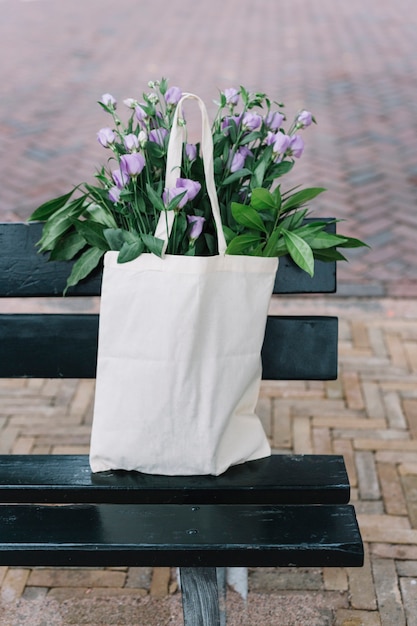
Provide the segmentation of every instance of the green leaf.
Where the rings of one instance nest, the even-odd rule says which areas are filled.
[[[164,211],[165,210],[165,206],[163,201],[160,195],[155,191],[151,185],[147,183],[146,186],[146,191],[149,199],[151,203],[156,209],[160,211]]]
[[[60,240],[56,248],[51,252],[50,256],[50,260],[55,261],[67,261],[73,259],[76,254],[86,245],[86,240],[77,232],[72,232]]]
[[[270,257],[279,256],[277,248],[280,238],[282,238],[282,233],[280,228],[278,228],[273,231],[266,244],[263,252],[263,256]],[[285,254],[285,249],[283,251]]]
[[[116,229],[113,228],[109,229],[104,229],[103,234],[111,250],[116,251],[121,249],[123,245],[127,240],[125,233],[129,235],[128,231],[124,231],[123,229]]]
[[[282,211],[286,212],[295,208],[297,208],[303,205],[307,202],[315,198],[325,190],[324,188],[308,188],[295,193],[287,200],[283,203],[282,207]]]
[[[310,276],[314,276],[314,258],[313,253],[309,245],[300,237],[292,232],[283,229],[282,231],[289,254],[295,263],[302,269],[307,272]]]
[[[109,249],[108,243],[103,233],[104,229],[103,225],[96,222],[91,221],[87,221],[73,220],[73,223],[77,231],[82,235],[89,245],[100,249],[105,251]]]
[[[54,199],[48,201],[43,204],[36,209],[29,218],[28,221],[45,221],[58,210],[64,206],[68,202],[75,190],[76,189],[66,194]]]
[[[65,290],[64,295],[69,287],[74,286],[81,280],[87,277],[97,266],[106,251],[96,248],[88,248],[74,264],[70,275],[68,278]]]
[[[232,214],[237,223],[241,224],[251,229],[254,229],[263,232],[268,232],[263,221],[257,211],[250,206],[243,205],[232,201],[231,208]]]
[[[92,204],[87,208],[87,212],[91,217],[95,221],[109,228],[117,228],[117,224],[112,214],[101,205],[96,204]]]
[[[279,209],[275,200],[273,196],[267,189],[261,188],[253,189],[251,197],[251,207],[257,210],[261,210],[266,208],[275,209]]]
[[[309,244],[313,250],[318,250],[331,248],[336,247],[343,244],[346,240],[340,236],[322,231],[315,236]]]
[[[164,244],[164,241],[149,234],[142,234],[141,237],[142,241],[150,252],[155,254],[160,257],[162,256],[162,252]]]
[[[344,237],[342,236],[344,240],[342,243],[336,244],[339,246],[345,248],[367,247],[369,248],[370,246],[364,242],[358,239],[349,237]]]
[[[260,236],[246,234],[242,234],[235,237],[228,245],[226,250],[226,254],[234,255],[238,255],[245,254],[251,247],[259,245],[260,240]]]
[[[226,178],[221,184],[223,186],[230,184],[239,180],[242,178],[247,178],[247,177],[252,175],[252,173],[249,169],[245,168],[243,168],[233,173]]]
[[[117,259],[118,263],[125,263],[133,260],[140,256],[144,250],[145,247],[143,242],[140,239],[132,243],[124,242],[121,248]]]
[[[262,159],[255,168],[251,182],[251,187],[254,191],[257,187],[261,187],[263,182],[266,170],[267,165],[266,160]]]
[[[44,225],[41,238],[38,243],[41,251],[48,251],[53,250],[63,235],[72,228],[73,222],[73,218],[77,217],[83,213],[84,209],[85,198],[81,197],[65,205],[48,218]]]
[[[326,262],[339,261],[347,261],[346,257],[339,252],[339,251],[334,248],[329,248],[331,249],[327,249],[316,251],[314,251],[314,258],[318,260]]]

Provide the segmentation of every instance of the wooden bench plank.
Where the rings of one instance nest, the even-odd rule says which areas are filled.
[[[41,236],[43,223],[0,223],[0,297],[21,297],[54,296],[62,295],[67,279],[72,267],[73,262],[48,262],[48,255],[38,253],[36,245]],[[336,264],[317,261],[315,265],[315,274],[313,278],[299,268],[287,257],[281,257],[274,289],[274,293],[290,294],[299,293],[332,293],[336,291]],[[68,295],[79,296],[95,296],[101,293],[101,267],[93,275],[68,291]],[[328,230],[334,230],[335,226],[331,223]]]
[[[183,504],[269,504],[343,504],[349,502],[350,488],[343,457],[336,455],[277,455],[235,466],[218,477],[210,476],[154,476],[136,472],[116,471],[91,474],[87,455],[0,455],[0,501],[20,503],[28,502],[49,503],[133,503],[156,504],[160,503]]]
[[[64,505],[58,506],[0,505],[0,565],[40,566],[178,566],[182,567],[263,566],[357,566],[362,564],[362,544],[353,507],[349,505],[204,505],[198,506],[176,505]]]
[[[77,378],[95,378],[96,370],[99,316],[94,314],[2,314],[0,318],[0,377]],[[336,317],[308,316],[293,317],[281,316],[270,316],[268,320],[262,354],[264,372],[263,379],[298,380],[330,380],[337,378],[337,344],[338,322]]]

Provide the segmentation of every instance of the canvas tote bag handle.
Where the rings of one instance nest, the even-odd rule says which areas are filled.
[[[213,143],[208,115],[204,102],[196,95],[189,93],[184,93],[178,103],[173,119],[172,128],[168,145],[165,187],[170,188],[175,187],[176,181],[180,176],[183,150],[183,143],[185,139],[185,126],[179,123],[179,117],[182,113],[182,105],[185,100],[197,100],[200,109],[202,125],[202,133],[201,150],[204,168],[206,186],[216,227],[219,254],[224,255],[227,246],[222,227],[220,212],[214,179],[213,158]],[[165,254],[175,217],[175,211],[162,211],[154,235],[164,241],[163,254]]]

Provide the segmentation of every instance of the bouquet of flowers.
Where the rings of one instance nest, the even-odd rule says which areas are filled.
[[[165,188],[167,148],[176,106],[182,95],[182,90],[163,79],[148,84],[149,90],[138,100],[131,98],[124,100],[128,120],[123,122],[118,113],[118,104],[111,94],[103,95],[99,104],[111,118],[111,124],[98,131],[97,140],[109,154],[107,162],[95,175],[98,184],[81,184],[67,194],[43,204],[31,215],[30,220],[45,222],[39,246],[41,251],[50,253],[51,260],[76,260],[66,286],[73,286],[92,272],[107,250],[119,251],[118,263],[126,263],[146,251],[162,256],[163,242],[154,235],[161,212],[174,211],[175,218],[167,249],[167,254],[204,256],[217,254],[215,228],[205,187],[205,179],[199,144],[184,142],[181,173],[174,188]],[[214,176],[228,254],[276,257],[288,254],[299,267],[313,276],[315,259],[329,261],[346,259],[338,249],[366,245],[357,239],[327,232],[328,221],[304,220],[309,214],[308,203],[323,192],[323,187],[282,190],[279,179],[290,171],[304,150],[303,130],[315,121],[313,115],[305,110],[300,111],[285,130],[286,119],[282,104],[272,102],[265,93],[250,93],[243,87],[226,89],[220,93],[217,113],[212,124]],[[181,118],[180,123],[186,126],[186,120]]]

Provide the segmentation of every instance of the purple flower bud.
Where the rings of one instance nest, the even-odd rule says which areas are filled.
[[[139,148],[139,139],[135,134],[131,133],[127,135],[126,135],[123,140],[126,150],[133,151]]]
[[[245,156],[239,152],[236,152],[233,157],[232,160],[230,167],[230,171],[233,173],[243,168],[244,166],[245,160]]]
[[[125,185],[129,183],[130,179],[129,175],[119,169],[112,171],[112,177],[115,184],[118,189],[123,189]]]
[[[239,115],[230,116],[226,116],[222,121],[221,128],[227,133],[230,126],[233,121],[238,127],[242,119],[242,114]]]
[[[164,140],[167,136],[168,135],[168,131],[164,128],[156,128],[158,129],[154,129],[149,132],[148,140],[162,146],[164,145]]]
[[[229,88],[224,90],[224,95],[226,98],[226,103],[234,106],[238,104],[239,98],[239,91],[234,88]]]
[[[266,116],[264,121],[267,128],[272,131],[277,131],[281,126],[285,118],[282,114],[277,111],[275,112],[269,112]]]
[[[201,184],[199,182],[189,179],[179,178],[176,180],[176,184],[175,188],[165,188],[163,195],[163,200],[165,205],[168,205],[171,200],[176,196],[185,192],[186,192],[182,199],[180,201],[178,205],[179,209],[180,208],[184,207],[187,202],[192,200],[196,197],[199,192],[201,188]]]
[[[187,191],[185,188],[180,188],[174,187],[176,188],[165,188],[162,196],[165,207],[173,200],[173,198]],[[178,208],[184,207],[187,201],[187,192],[185,194],[178,204]]]
[[[99,142],[103,147],[107,148],[114,144],[116,140],[116,138],[115,134],[111,128],[106,127],[99,130],[97,134],[97,138]]]
[[[197,195],[201,189],[201,185],[198,181],[194,181],[190,179],[178,178],[176,181],[176,188],[187,191],[187,201],[192,201]]]
[[[117,203],[120,199],[121,192],[119,188],[115,186],[109,190],[108,196],[110,200],[114,203]]]
[[[304,110],[298,115],[297,120],[297,124],[302,127],[306,127],[311,125],[313,121],[313,117],[312,113],[306,110]]]
[[[101,102],[106,106],[113,109],[116,109],[117,103],[115,99],[111,94],[107,93],[102,95]]]
[[[274,153],[279,154],[284,154],[287,150],[289,147],[291,141],[291,137],[280,132],[278,132],[275,139],[274,144]]]
[[[177,105],[182,96],[182,92],[181,89],[175,86],[171,86],[166,92],[164,97],[167,104],[173,105]]]
[[[142,154],[135,152],[128,154],[122,155],[120,159],[121,167],[121,171],[129,176],[134,177],[141,173],[145,165],[145,160]]]
[[[244,127],[248,130],[253,131],[260,127],[262,122],[262,117],[259,115],[254,113],[248,112],[246,112],[243,116],[242,123]]]
[[[187,158],[191,161],[195,160],[197,155],[197,147],[193,144],[186,143],[185,150]]]
[[[204,217],[197,216],[193,215],[187,215],[187,220],[191,226],[191,229],[189,235],[191,241],[193,242],[201,235],[205,221],[206,221]]]
[[[138,104],[136,100],[132,98],[128,98],[122,101],[128,108],[134,109],[137,105]]]
[[[304,142],[301,136],[299,135],[293,135],[295,136],[291,137],[290,146],[289,145],[291,155],[297,158],[301,157],[302,154],[304,150]]]
[[[246,146],[241,146],[240,148],[239,146],[238,152],[246,159],[247,156],[253,156],[253,154],[251,150]]]
[[[144,110],[141,105],[137,104],[135,108],[135,113],[136,117],[139,122],[143,122],[147,119],[148,115],[147,114]]]
[[[268,131],[267,135],[264,142],[268,146],[273,145],[277,137],[277,133],[270,131]]]

